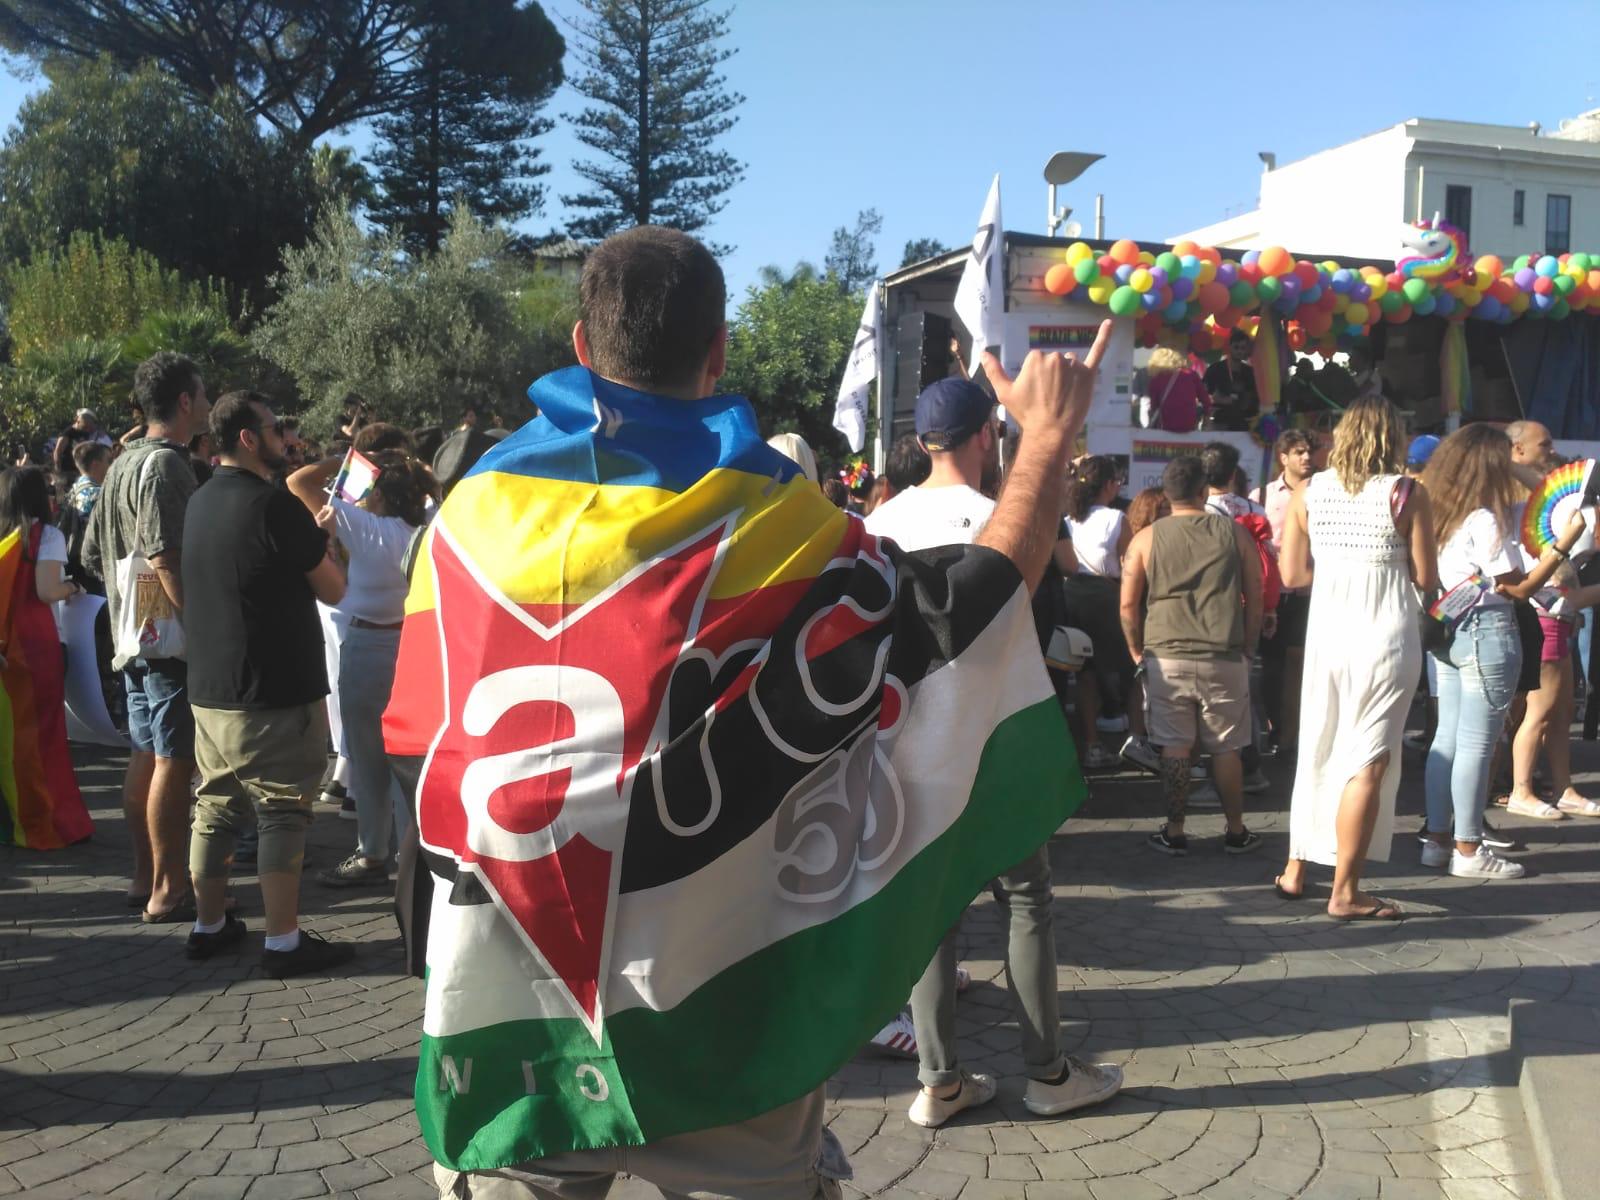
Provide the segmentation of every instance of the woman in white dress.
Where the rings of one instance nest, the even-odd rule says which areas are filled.
[[[1366,858],[1388,860],[1405,720],[1422,665],[1418,591],[1437,586],[1437,558],[1429,499],[1420,484],[1402,483],[1407,440],[1398,411],[1379,396],[1354,401],[1337,425],[1328,470],[1317,474],[1289,504],[1279,562],[1285,587],[1312,587],[1304,662],[1299,756],[1291,804],[1289,861],[1274,886],[1290,900],[1304,896],[1308,861],[1335,867],[1327,913],[1338,920],[1401,918],[1398,906],[1362,892],[1359,879]]]

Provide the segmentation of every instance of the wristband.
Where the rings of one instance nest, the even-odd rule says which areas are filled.
[[[1552,543],[1550,548],[1557,556],[1563,560],[1569,560],[1569,551],[1563,549],[1558,544]]]

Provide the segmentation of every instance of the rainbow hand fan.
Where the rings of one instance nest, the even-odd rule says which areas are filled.
[[[1536,557],[1557,540],[1575,508],[1592,506],[1595,500],[1595,487],[1600,481],[1595,478],[1595,460],[1584,459],[1567,463],[1550,472],[1530,495],[1525,508],[1521,534],[1523,544],[1528,553]],[[1573,550],[1574,559],[1595,549],[1593,521]]]

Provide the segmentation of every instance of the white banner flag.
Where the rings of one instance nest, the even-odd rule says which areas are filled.
[[[954,300],[955,312],[971,337],[972,346],[968,374],[975,372],[984,349],[1001,344],[1004,307],[1004,251],[1000,193],[1000,177],[997,173],[991,185]]]
[[[866,303],[839,389],[832,426],[847,438],[851,453],[860,453],[865,442],[869,387],[876,379],[878,372],[881,320],[878,285],[875,281],[869,288]]]

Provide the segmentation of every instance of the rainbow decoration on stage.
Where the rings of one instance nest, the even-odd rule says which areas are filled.
[[[1574,510],[1583,504],[1592,504],[1595,498],[1593,489],[1595,460],[1575,460],[1551,471],[1531,494],[1527,502],[1521,533],[1522,542],[1528,553],[1537,556],[1556,541]],[[1594,549],[1592,522],[1591,527],[1573,550],[1574,557]]]

